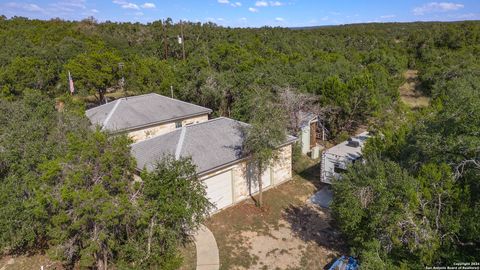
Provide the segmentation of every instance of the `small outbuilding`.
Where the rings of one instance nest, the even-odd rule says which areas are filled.
[[[300,128],[301,132],[300,136],[301,148],[302,154],[306,155],[311,152],[311,151],[317,144],[317,129],[318,117],[316,114],[304,112],[300,112],[299,115]]]
[[[341,178],[341,174],[347,169],[348,165],[356,162],[361,160],[362,156],[362,150],[364,145],[366,141],[370,136],[368,132],[364,132],[356,136],[352,137],[348,140],[326,150],[322,153],[321,168],[321,173],[320,177],[322,182],[330,184],[336,179]]]
[[[320,123],[318,115],[310,112],[299,111],[298,117],[300,132],[299,136],[300,138],[301,153],[305,155],[310,155],[310,157],[314,159],[319,158],[319,154],[323,147],[320,140],[325,141],[326,131],[323,125]]]

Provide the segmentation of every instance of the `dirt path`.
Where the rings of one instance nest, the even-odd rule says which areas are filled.
[[[405,83],[399,87],[400,96],[402,101],[412,109],[417,108],[421,108],[429,106],[430,99],[422,94],[418,89],[419,84],[418,75],[418,70],[408,70],[403,74],[405,79]]]

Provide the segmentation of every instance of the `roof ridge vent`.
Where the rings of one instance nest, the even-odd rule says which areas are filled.
[[[115,104],[114,106],[107,116],[102,124],[102,130],[104,130],[109,121],[113,114],[116,110],[122,99],[118,99]]]
[[[184,141],[185,138],[186,128],[184,125],[181,130],[180,136],[177,145],[175,153],[175,159],[178,160],[180,159],[180,156]]]

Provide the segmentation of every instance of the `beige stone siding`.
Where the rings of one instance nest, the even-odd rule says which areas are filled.
[[[250,181],[255,178],[248,169],[247,171],[248,161],[246,160],[228,167],[200,177],[201,181],[225,171],[232,170],[233,192],[234,196],[233,200],[234,204],[250,197]],[[269,168],[271,177],[270,180],[271,184],[268,186],[264,186],[264,190],[267,189],[291,179],[292,175],[292,167],[291,160],[292,148],[290,144],[281,148],[280,151],[279,158],[271,168]]]
[[[203,115],[195,117],[184,119],[182,122],[182,126],[184,126],[192,124],[204,122],[208,121],[208,114],[204,114],[206,115]]]
[[[176,125],[174,120],[174,122],[164,123],[159,125],[138,130],[129,132],[128,136],[135,142],[141,141],[149,138],[164,134],[172,131],[176,129]],[[181,120],[182,122],[182,126],[208,121],[208,114],[199,116],[193,117]]]
[[[272,170],[274,185],[281,183],[291,178],[292,176],[292,145],[288,145],[281,148],[280,151],[277,162],[273,166]]]

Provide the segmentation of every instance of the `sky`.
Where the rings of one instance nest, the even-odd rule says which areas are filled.
[[[222,26],[239,27],[250,27],[271,26],[294,27],[376,22],[446,21],[471,20],[480,20],[480,0],[437,1],[401,0],[283,0],[276,1],[236,0],[111,0],[94,1],[90,0],[27,0],[23,1],[0,0],[0,14],[8,17],[17,16],[39,19],[61,18],[67,20],[80,20],[92,16],[99,21],[132,22],[146,23],[171,17],[174,21],[185,20],[196,22],[212,22]]]

